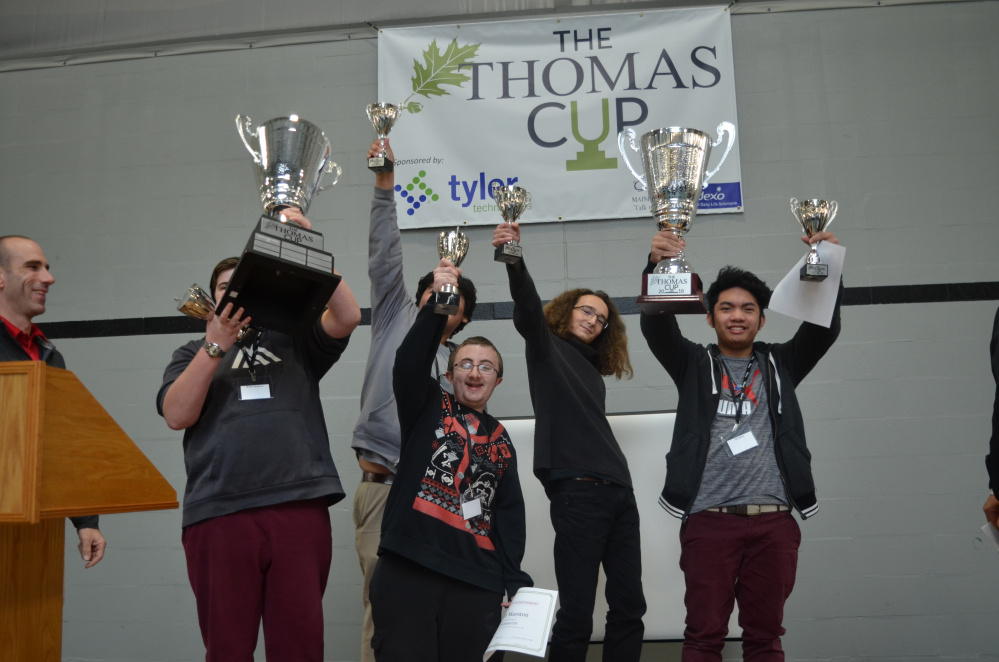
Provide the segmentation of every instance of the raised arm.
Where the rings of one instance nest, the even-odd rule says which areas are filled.
[[[394,192],[394,172],[380,173],[375,176],[375,189],[370,212],[368,273],[370,282],[370,298],[373,335],[381,324],[390,324],[393,317],[409,300],[404,281],[401,235],[398,225],[396,204]],[[380,155],[381,143],[377,139],[368,150],[368,157]],[[395,160],[387,138],[385,144],[389,158]]]
[[[640,316],[640,327],[650,349],[656,358],[677,384],[682,380],[689,353],[697,350],[698,346],[683,337],[674,314],[668,313],[650,315],[643,312]],[[651,273],[659,261],[675,256],[685,244],[684,240],[675,236],[670,230],[661,230],[653,239],[648,262],[643,273],[647,274]]]
[[[513,318],[515,327],[520,335],[525,338],[529,352],[534,352],[546,357],[551,352],[551,346],[547,321],[544,315],[542,302],[533,281],[526,267],[526,262],[522,259],[514,263],[506,265],[511,294],[514,304]],[[520,241],[520,232],[519,223],[504,223],[497,225],[491,245],[500,246],[512,240]]]
[[[400,422],[402,444],[406,443],[413,425],[420,414],[431,390],[439,391],[439,384],[429,376],[439,348],[448,317],[434,312],[435,304],[432,297],[419,312],[415,321],[397,350],[393,372],[393,385]],[[446,282],[457,286],[457,279],[460,272],[449,260],[443,259],[434,272],[433,292],[439,292]]]

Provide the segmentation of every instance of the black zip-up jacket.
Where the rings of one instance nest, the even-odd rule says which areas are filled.
[[[699,490],[708,455],[711,427],[719,401],[722,372],[717,345],[704,346],[686,339],[680,331],[674,314],[648,315],[641,316],[641,329],[653,353],[677,385],[679,396],[673,437],[667,458],[667,473],[659,504],[675,517],[686,518]],[[754,342],[755,359],[763,374],[774,437],[774,449],[776,460],[790,503],[805,519],[817,513],[818,506],[810,464],[811,456],[806,444],[804,425],[795,389],[833,344],[840,332],[840,306],[844,288],[841,282],[831,325],[829,329],[810,323],[803,323],[790,341],[778,344]]]
[[[0,322],[0,362],[27,361],[32,359],[16,339],[10,335],[5,325]],[[39,350],[40,360],[44,361],[49,366],[62,369],[66,369],[65,359],[52,343],[42,339],[37,339]],[[99,515],[73,517],[69,518],[77,530],[84,528],[99,529]]]

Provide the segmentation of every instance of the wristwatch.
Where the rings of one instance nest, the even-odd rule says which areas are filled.
[[[223,358],[227,352],[216,343],[212,343],[205,341],[202,347],[211,358]]]

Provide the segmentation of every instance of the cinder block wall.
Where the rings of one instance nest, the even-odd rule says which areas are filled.
[[[368,305],[366,238],[372,179],[362,159],[373,136],[362,107],[376,98],[376,40],[360,40],[116,62],[0,74],[0,197],[6,201],[0,233],[25,233],[42,243],[57,278],[43,322],[158,317],[173,314],[173,298],[195,281],[206,285],[214,262],[241,249],[258,212],[249,160],[236,135],[232,117],[241,112],[259,121],[294,111],[324,128],[345,171],[340,185],[316,200],[311,215],[364,308]],[[708,281],[724,263],[741,263],[774,284],[803,252],[787,205],[788,196],[836,198],[842,211],[832,228],[847,248],[847,287],[996,282],[994,182],[999,173],[996,78],[999,74],[999,4],[986,2],[736,15],[733,24],[746,213],[698,218],[689,237],[689,256]],[[799,582],[787,606],[785,649],[797,660],[997,660],[999,557],[979,533],[987,482],[984,466],[994,386],[987,365],[987,344],[996,301],[847,306],[840,341],[801,387],[822,510],[803,529]],[[180,514],[172,512],[106,516],[101,527],[111,543],[104,563],[84,573],[68,535],[63,655],[66,660],[195,660],[204,655],[180,541]],[[169,354],[189,336],[150,335],[58,340],[67,362],[181,494],[185,485],[180,439],[154,412],[154,398]],[[533,225],[524,229],[525,255],[546,299],[571,285],[600,287],[619,297],[634,295],[653,231],[651,219]],[[350,504],[358,476],[349,445],[370,334],[364,326],[322,386],[331,442],[349,497],[331,509],[336,547],[327,599],[327,660],[356,660],[361,608]],[[636,378],[609,385],[608,409],[614,412],[672,409],[677,393],[643,344],[636,316],[628,316]],[[476,331],[494,339],[505,355],[509,373],[490,406],[499,417],[531,414],[521,341],[508,321],[478,321]],[[463,266],[486,302],[509,302],[503,270],[491,259],[490,228],[471,228],[472,252]],[[413,282],[436,262],[433,230],[404,233],[408,280]],[[762,338],[784,339],[796,324],[773,313]],[[680,575],[675,558],[649,558],[645,573]],[[688,336],[706,342],[714,336],[700,318],[681,321]],[[646,659],[678,659],[676,645],[649,646]],[[738,645],[729,645],[725,657],[739,658]],[[671,525],[664,517],[643,526]]]

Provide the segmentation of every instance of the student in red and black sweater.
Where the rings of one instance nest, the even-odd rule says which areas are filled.
[[[429,374],[449,317],[435,313],[433,298],[424,305],[397,352],[393,380],[403,441],[400,462],[388,498],[383,519],[378,561],[369,589],[375,630],[371,644],[378,662],[479,662],[499,623],[504,595],[510,600],[521,587],[533,585],[530,577],[520,569],[526,541],[526,521],[515,452],[505,427],[483,410],[495,387],[502,381],[502,359],[493,344],[483,337],[468,338],[451,353],[446,375],[455,389],[452,396]],[[460,271],[445,259],[435,272],[433,290],[438,293],[446,282],[456,285]]]

